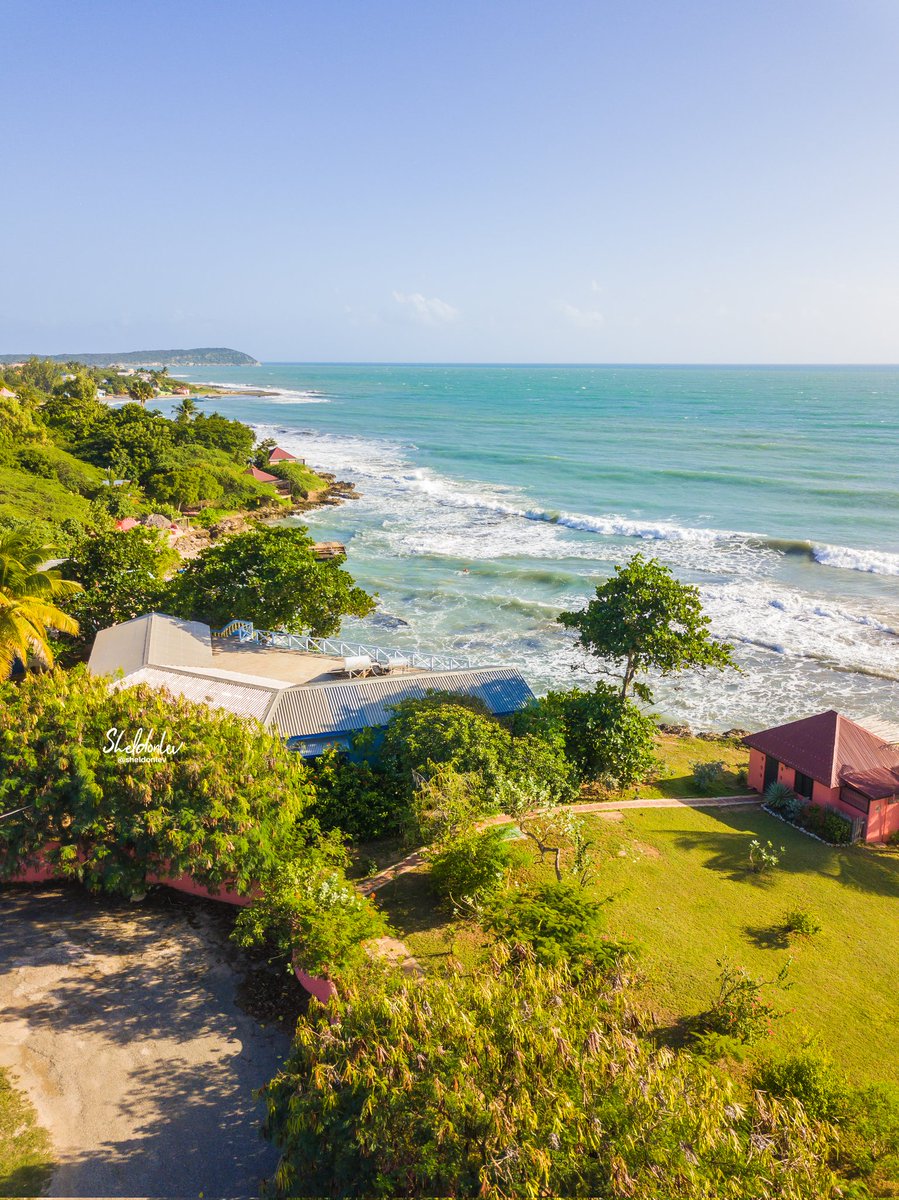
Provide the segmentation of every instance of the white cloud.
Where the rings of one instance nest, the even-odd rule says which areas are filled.
[[[605,321],[604,315],[597,310],[582,309],[569,303],[562,303],[559,307],[563,315],[576,327],[582,329],[595,329],[601,327]]]
[[[437,297],[429,298],[418,292],[409,294],[397,291],[393,291],[393,299],[407,310],[414,319],[424,324],[431,325],[449,324],[456,321],[459,317],[459,310]]]

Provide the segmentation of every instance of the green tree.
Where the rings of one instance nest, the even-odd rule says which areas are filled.
[[[594,1197],[615,1200],[814,1200],[833,1195],[834,1176],[826,1161],[833,1131],[807,1118],[800,1107],[745,1089],[700,1059],[657,1047],[636,1035],[642,1021],[621,992],[613,993],[599,973],[575,982],[564,962],[556,969],[541,968],[524,955],[517,963],[501,952],[479,972],[409,979],[399,974],[350,982],[330,1007],[315,1007],[299,1024],[289,1059],[263,1092],[267,1108],[266,1132],[283,1155],[269,1190],[275,1196],[309,1195],[403,1197],[441,1196],[501,1198],[549,1196]]]
[[[25,666],[34,663],[52,667],[53,654],[49,641],[51,630],[74,635],[78,632],[78,621],[58,607],[56,601],[62,601],[80,591],[80,584],[64,578],[59,570],[43,568],[43,564],[53,552],[49,546],[35,545],[27,529],[19,528],[0,533],[0,681],[8,677],[17,659]]]
[[[646,683],[637,679],[638,674],[653,670],[664,676],[685,670],[735,667],[731,645],[715,640],[709,633],[709,619],[703,612],[698,588],[676,580],[669,569],[653,558],[648,560],[638,553],[624,566],[616,566],[614,576],[596,588],[596,596],[583,610],[560,613],[560,623],[578,632],[578,642],[585,650],[614,665],[613,673],[621,678],[620,696],[625,700],[631,692],[650,703],[653,695]]]
[[[193,467],[182,466],[150,475],[146,481],[145,488],[150,498],[175,506],[179,509],[214,503],[222,498],[224,490],[221,484],[212,471],[201,466]]]
[[[85,441],[79,443],[78,451],[81,456],[102,467],[115,466],[117,477],[140,481],[167,465],[174,444],[173,435],[176,426],[156,412],[148,411],[136,404],[127,404],[118,409],[108,409]]]
[[[208,888],[231,887],[247,895],[257,882],[269,879],[282,863],[297,859],[316,844],[317,828],[306,819],[314,797],[305,765],[278,737],[255,723],[148,687],[113,689],[82,667],[27,677],[20,685],[0,685],[0,811],[25,810],[0,823],[0,877],[7,877],[40,851],[63,873],[94,888],[127,894],[144,890],[149,873],[175,877],[186,872]],[[143,750],[135,741],[176,748],[174,752]]]
[[[259,628],[327,636],[338,632],[343,615],[364,616],[374,608],[374,601],[340,565],[342,560],[319,561],[314,554],[314,543],[303,527],[259,527],[208,547],[173,580],[170,605],[175,614],[220,626],[237,617],[251,621]]]
[[[190,396],[183,397],[174,412],[177,423],[189,423],[200,411],[198,405]]]
[[[550,693],[539,703],[560,721],[564,734],[565,756],[583,780],[598,780],[613,788],[621,788],[643,781],[657,765],[655,750],[656,725],[654,721],[607,683],[598,682],[592,691],[574,689],[560,693]]]
[[[141,527],[125,531],[113,530],[92,533],[85,536],[74,546],[68,568],[71,574],[84,590],[66,602],[66,609],[80,626],[79,648],[88,648],[99,630],[161,608],[164,602],[165,588],[162,576],[171,558],[157,531]]]
[[[148,381],[139,377],[130,378],[126,386],[126,391],[129,396],[143,407],[148,399],[151,399],[155,395],[155,390],[152,384]]]
[[[179,433],[184,441],[223,451],[234,461],[244,465],[250,457],[255,437],[253,430],[248,426],[236,420],[229,419],[216,412],[206,414],[201,412]]]
[[[60,364],[51,360],[38,358],[33,356],[25,362],[20,371],[20,377],[24,383],[29,384],[40,392],[47,394],[51,393],[60,381],[63,373]]]

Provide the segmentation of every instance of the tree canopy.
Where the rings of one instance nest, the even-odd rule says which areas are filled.
[[[578,643],[589,652],[612,664],[621,681],[621,697],[625,698],[632,692],[648,702],[653,698],[648,685],[636,676],[652,670],[664,676],[689,669],[726,668],[735,666],[730,646],[713,638],[709,631],[710,619],[704,614],[698,587],[678,581],[667,567],[654,558],[647,559],[638,552],[627,564],[616,566],[613,577],[597,587],[595,597],[583,610],[562,612],[558,620],[566,627],[578,631]]]
[[[364,616],[374,608],[374,601],[341,566],[342,559],[319,561],[314,552],[314,543],[303,527],[259,527],[208,547],[174,579],[169,601],[170,610],[186,618],[202,620],[215,628],[238,616],[253,622],[259,628],[327,636],[338,632],[343,615]]]
[[[51,547],[35,545],[31,532],[22,528],[0,533],[0,681],[8,677],[16,660],[27,666],[32,659],[43,665],[53,665],[53,654],[49,639],[52,631],[74,634],[78,632],[78,622],[55,603],[80,591],[80,584],[64,578],[58,569],[43,569],[43,564],[51,553]]]

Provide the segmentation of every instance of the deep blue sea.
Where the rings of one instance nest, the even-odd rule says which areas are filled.
[[[699,585],[715,633],[737,644],[743,674],[685,676],[658,683],[657,709],[698,728],[752,727],[834,706],[850,715],[899,717],[899,368],[824,368],[307,365],[270,363],[254,368],[209,368],[178,373],[194,380],[277,390],[278,396],[223,396],[204,404],[249,422],[307,461],[356,483],[363,499],[307,515],[316,536],[345,542],[353,575],[381,598],[378,614],[366,622],[365,637],[387,645],[454,648],[478,661],[518,664],[537,690],[590,682],[588,666],[554,618],[559,610],[584,604],[596,583],[637,550],[657,556],[682,578]]]

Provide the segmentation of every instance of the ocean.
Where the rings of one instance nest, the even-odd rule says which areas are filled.
[[[276,389],[276,397],[227,396],[203,404],[243,420],[310,463],[357,484],[363,499],[304,516],[316,537],[346,543],[349,569],[361,584],[380,596],[376,615],[345,624],[344,635],[385,645],[461,651],[476,662],[518,665],[536,691],[590,684],[597,674],[555,619],[559,610],[584,605],[597,583],[638,550],[662,560],[680,578],[698,585],[715,634],[734,643],[742,673],[695,673],[656,682],[656,712],[699,729],[755,728],[835,706],[850,716],[899,716],[899,368],[321,365],[273,363],[260,366],[172,372],[195,381]]]

